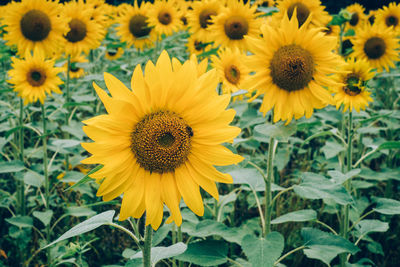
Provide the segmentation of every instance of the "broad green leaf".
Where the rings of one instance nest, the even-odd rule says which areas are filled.
[[[372,198],[377,204],[376,208],[374,208],[375,211],[386,215],[395,215],[400,214],[400,201],[394,200],[395,199],[382,198],[378,198],[374,197]]]
[[[234,168],[233,170],[229,170],[228,173],[232,176],[234,185],[235,184],[244,184],[248,185],[251,189],[258,192],[262,192],[265,191],[265,182],[263,176],[254,168]],[[272,184],[272,186],[271,190],[274,191],[280,191],[286,189],[275,184]]]
[[[155,267],[157,262],[161,261],[161,260],[173,257],[180,255],[186,251],[187,249],[187,245],[181,242],[180,242],[167,247],[152,247],[151,250],[151,267]],[[143,253],[140,251],[130,258],[132,259],[143,258]]]
[[[66,209],[66,213],[65,214],[76,217],[92,216],[96,214],[96,212],[89,208],[84,206],[71,206]]]
[[[349,179],[352,178],[357,175],[361,172],[361,169],[354,169],[344,174],[337,170],[328,171],[328,174],[336,183],[341,184],[342,184]]]
[[[160,243],[166,238],[168,234],[171,230],[171,225],[173,224],[165,224],[156,231],[155,232],[152,238],[152,246],[154,247],[156,246]]]
[[[64,192],[70,190],[79,186],[86,183],[87,182],[94,179],[89,177],[89,175],[99,170],[104,166],[102,165],[98,165],[90,171],[81,179],[78,182],[64,190]]]
[[[24,173],[24,183],[35,187],[41,187],[44,183],[45,179],[44,176],[34,171],[30,170],[28,170],[28,171]]]
[[[262,142],[266,142],[269,138],[273,137],[280,142],[288,142],[290,136],[296,133],[297,128],[295,123],[292,123],[288,125],[284,125],[284,123],[278,123],[276,124],[264,124],[258,125],[254,127],[254,138]],[[268,137],[267,139],[265,138]]]
[[[17,160],[13,160],[15,161],[4,162],[0,162],[0,173],[9,173],[18,172],[24,170],[25,168],[24,164],[21,161]]]
[[[343,145],[336,142],[331,141],[327,141],[323,147],[322,146],[321,150],[324,154],[326,158],[327,160],[336,156],[341,152],[345,150],[344,146]]]
[[[201,237],[206,237],[215,235],[221,237],[227,241],[236,243],[240,245],[243,238],[245,234],[245,232],[240,230],[239,228],[228,227],[224,224],[220,222],[218,222],[214,220],[204,220],[202,221],[196,225],[195,231],[190,233],[190,236]]]
[[[379,145],[378,149],[380,150],[387,149],[400,149],[400,141],[387,141],[389,142],[385,142]]]
[[[13,217],[4,219],[7,221],[7,222],[20,228],[25,228],[23,227],[29,228],[33,227],[33,220],[31,217],[27,216],[15,216]]]
[[[40,220],[44,225],[45,226],[49,225],[52,217],[53,215],[53,211],[51,210],[47,210],[43,212],[35,211],[33,212],[33,216]]]
[[[278,217],[271,221],[271,224],[278,224],[288,222],[301,222],[313,220],[317,219],[317,215],[316,211],[309,209],[305,209],[307,210],[300,210],[288,213]]]
[[[359,251],[358,247],[346,239],[340,236],[335,235],[313,228],[306,227],[301,229],[301,234],[304,241],[304,245],[308,248],[303,250],[307,257],[320,260],[330,266],[330,263],[338,254],[346,252],[349,253],[354,254]]]
[[[228,261],[227,255],[228,251],[228,247],[226,242],[221,241],[217,240],[205,240],[200,242],[189,243],[186,251],[182,254],[176,257],[175,258],[181,261],[187,262],[198,265],[203,266],[213,266],[223,264]]]
[[[359,222],[356,226],[357,231],[362,235],[365,235],[372,232],[386,232],[389,228],[389,224],[385,222],[383,222],[379,220],[371,220],[367,219]]]
[[[261,266],[266,267],[273,267],[274,263],[281,255],[283,251],[284,245],[284,237],[280,233],[276,232],[272,232],[265,237],[267,238],[261,238],[251,235],[246,235],[243,239],[242,244],[242,248],[245,254],[249,260],[253,267],[257,267]]]
[[[115,212],[114,210],[109,210],[94,216],[75,226],[69,230],[57,239],[44,247],[42,249],[46,248],[54,244],[72,237],[77,236],[82,234],[93,230],[103,225],[109,224],[112,223],[112,222]]]

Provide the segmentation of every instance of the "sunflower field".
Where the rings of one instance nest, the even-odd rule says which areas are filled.
[[[103,0],[19,0],[0,5],[0,266],[187,267],[191,266],[280,267],[336,266],[345,267],[400,266],[400,41],[400,4],[394,2],[383,5],[377,10],[370,10],[357,3],[341,8],[337,14],[330,14],[320,0],[175,0],[133,1],[112,5]]]

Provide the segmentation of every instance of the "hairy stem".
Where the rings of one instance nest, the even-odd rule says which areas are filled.
[[[143,266],[146,267],[151,267],[151,252],[152,234],[152,230],[151,225],[147,225],[145,228],[145,232],[144,239],[145,237],[143,251]]]

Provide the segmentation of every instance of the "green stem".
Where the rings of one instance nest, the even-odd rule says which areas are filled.
[[[152,234],[152,230],[151,225],[147,225],[145,228],[145,232],[144,239],[145,237],[143,251],[143,266],[146,267],[151,267],[151,252]]]
[[[290,251],[278,259],[274,264],[275,267],[278,263],[279,263],[284,259],[295,252],[303,249],[307,247],[303,246],[299,246],[301,247],[298,247]]]
[[[275,142],[276,142],[275,138],[271,137],[269,143],[268,153],[267,164],[266,186],[265,195],[265,213],[264,215],[265,227],[263,235],[265,238],[271,231],[271,224],[272,202],[272,196],[271,187],[273,175],[273,166],[274,152]]]
[[[66,85],[65,83],[66,89],[66,102],[68,105],[71,101],[70,83],[70,75],[71,63],[71,59],[70,55],[68,55],[67,60],[67,70]],[[65,125],[69,126],[69,119],[70,115],[69,106],[66,107],[67,111],[65,121]],[[69,169],[69,156],[67,152],[65,155],[65,165],[66,163],[65,170],[68,171]],[[69,139],[69,133],[65,132],[65,139]]]
[[[176,244],[177,242],[177,234],[176,227],[175,223],[172,223],[172,244]],[[175,259],[172,259],[172,266],[175,267],[177,266],[176,261]]]
[[[19,109],[20,107],[19,114],[19,127],[20,125],[19,133],[19,152],[20,150],[19,157],[20,161],[24,164],[24,138],[23,117],[23,111],[24,107],[22,98],[20,98]],[[26,211],[25,204],[25,191],[24,183],[23,179],[19,179],[18,184],[18,194],[20,213],[21,215],[25,215]]]
[[[183,242],[183,238],[182,233],[181,226],[178,226],[178,234],[177,232],[178,236],[178,242]],[[183,267],[183,263],[182,261],[178,261],[178,265],[179,267]]]

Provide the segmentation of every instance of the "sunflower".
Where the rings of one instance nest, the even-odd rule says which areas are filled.
[[[219,78],[222,83],[222,93],[229,94],[238,91],[241,87],[241,83],[246,79],[249,74],[249,70],[246,66],[244,62],[245,62],[246,55],[240,52],[237,48],[235,49],[226,48],[222,49],[218,52],[218,57],[214,55],[211,58],[213,67],[217,70]]]
[[[236,47],[243,51],[248,49],[248,45],[245,36],[257,37],[260,33],[259,28],[261,24],[261,20],[256,18],[258,14],[256,11],[257,5],[250,6],[250,1],[245,4],[241,1],[233,0],[229,0],[227,8],[224,8],[218,16],[212,18],[210,29],[211,33],[211,37],[215,44],[224,47],[228,47],[232,48]]]
[[[188,41],[186,45],[190,54],[193,55],[199,55],[203,53],[207,52],[214,48],[213,44],[208,42],[204,42],[202,39],[198,38],[196,34],[195,34],[193,35],[192,35],[187,39]]]
[[[105,1],[106,0],[85,0],[86,2],[87,9],[93,9],[93,13],[91,15],[90,20],[93,20],[99,24],[101,24],[103,27],[108,26],[108,19],[106,15],[107,11],[106,12],[107,7]]]
[[[152,8],[150,9],[149,14],[148,22],[151,27],[154,27],[154,29],[159,35],[164,34],[168,36],[177,31],[181,28],[182,21],[180,19],[180,15],[173,3],[174,2],[170,2],[163,0],[155,1],[155,2]]]
[[[88,61],[86,57],[81,55],[76,55],[70,59],[70,66],[71,64],[70,71],[70,78],[79,78],[84,76],[85,74],[85,72],[83,68],[78,66],[77,64],[82,63],[87,63]],[[68,67],[68,63],[65,63],[63,67],[64,68],[64,72],[66,72]]]
[[[43,51],[39,49],[35,49],[33,56],[29,51],[25,55],[25,59],[12,58],[12,69],[7,73],[10,78],[9,83],[14,85],[14,91],[18,92],[18,96],[22,97],[25,104],[36,102],[38,100],[43,104],[47,94],[51,94],[52,92],[61,93],[59,85],[63,83],[61,79],[56,75],[63,70],[62,68],[54,67],[54,60],[45,60],[45,56]]]
[[[379,9],[376,13],[376,23],[381,23],[387,26],[388,27],[393,27],[394,30],[398,32],[400,31],[400,4],[397,4],[393,2],[388,5],[389,6],[384,6],[383,9]]]
[[[343,85],[333,87],[334,99],[336,103],[336,107],[338,110],[343,103],[344,107],[343,112],[346,112],[349,108],[350,112],[354,109],[358,112],[368,106],[368,102],[374,101],[370,96],[371,93],[367,90],[366,85],[368,81],[374,77],[374,74],[367,61],[363,60],[355,60],[354,58],[350,58],[346,63],[347,64],[343,67],[344,72],[336,75],[339,83]]]
[[[212,25],[212,17],[219,14],[222,6],[219,0],[208,0],[204,1],[200,1],[194,2],[192,6],[192,10],[188,16],[188,23],[189,29],[192,34],[196,34],[197,38],[205,42],[209,41],[211,32],[209,26]]]
[[[229,102],[229,95],[218,96],[215,90],[218,82],[214,69],[199,76],[196,64],[191,60],[183,64],[175,64],[173,69],[167,52],[163,51],[155,65],[150,61],[146,64],[144,76],[140,64],[135,68],[131,83],[132,91],[110,74],[105,73],[105,81],[111,97],[94,83],[95,89],[106,108],[108,114],[95,117],[85,121],[84,131],[94,142],[81,144],[92,156],[81,162],[87,164],[102,164],[103,168],[89,176],[98,180],[104,178],[97,193],[106,201],[113,199],[123,194],[122,204],[119,219],[124,220],[131,216],[139,219],[146,210],[146,225],[151,225],[155,230],[160,226],[163,216],[163,203],[167,206],[175,223],[180,226],[182,219],[179,206],[181,197],[192,211],[201,217],[205,212],[199,186],[218,200],[218,191],[214,181],[232,183],[231,175],[221,173],[215,169],[214,165],[222,166],[239,163],[243,159],[220,144],[224,142],[231,142],[240,132],[239,128],[227,125],[234,119],[235,110],[225,110]]]
[[[264,8],[270,7],[274,7],[276,3],[275,4],[275,0],[255,0],[253,4],[258,6],[259,7],[266,7]]]
[[[59,16],[60,10],[60,5],[54,2],[43,0],[22,0],[22,3],[14,3],[7,7],[7,11],[4,15],[4,19],[2,22],[6,27],[7,34],[4,37],[8,45],[16,45],[20,56],[24,56],[27,51],[32,51],[36,49],[39,49],[45,52],[47,56],[52,56],[59,51],[64,43],[63,33],[64,34],[68,33],[68,20]]]
[[[351,18],[347,25],[349,28],[354,29],[359,26],[363,26],[366,20],[366,15],[364,14],[365,8],[361,5],[357,3],[351,5],[346,7],[346,10],[352,14]]]
[[[192,9],[191,4],[191,2],[185,1],[176,1],[175,4],[178,11],[181,22],[181,29],[183,30],[187,30],[188,26],[188,14],[191,9]]]
[[[117,35],[121,36],[121,41],[126,42],[128,46],[134,45],[138,50],[142,50],[146,47],[152,46],[157,38],[157,34],[153,28],[148,25],[148,21],[149,19],[147,10],[151,9],[151,4],[143,3],[139,8],[136,3],[132,6],[127,6],[125,13],[121,17],[117,19],[119,26],[116,27]]]
[[[254,55],[249,56],[247,67],[256,72],[243,85],[243,89],[258,90],[253,99],[261,94],[265,94],[260,109],[264,114],[274,107],[273,121],[286,120],[288,124],[293,118],[297,119],[305,115],[308,119],[312,114],[314,108],[323,108],[333,100],[330,94],[323,86],[329,86],[337,83],[329,75],[337,72],[336,67],[341,65],[340,57],[332,52],[336,45],[336,38],[324,36],[320,28],[309,27],[310,19],[304,22],[299,29],[297,17],[293,15],[290,21],[286,14],[280,23],[281,27],[277,28],[267,25],[261,26],[262,38],[246,37],[250,44],[250,50]]]
[[[119,58],[123,55],[124,51],[121,47],[116,48],[108,49],[107,49],[105,53],[105,58],[109,60],[114,60]]]
[[[79,2],[72,1],[65,4],[63,10],[63,15],[70,20],[69,25],[69,29],[68,33],[64,36],[66,40],[65,49],[65,54],[76,55],[80,55],[83,51],[83,53],[88,54],[91,49],[97,48],[100,44],[105,34],[104,28],[94,20],[90,20],[94,10],[91,8],[87,8],[87,7],[82,0],[77,1]]]
[[[280,22],[285,15],[289,16],[289,20],[291,18],[295,9],[297,10],[297,16],[299,27],[303,25],[312,13],[310,25],[315,26],[322,27],[320,26],[325,26],[330,17],[328,12],[324,11],[324,6],[322,6],[320,0],[277,0],[277,7],[280,11],[273,16],[276,18],[275,22]],[[279,27],[279,25],[275,25],[273,26]]]
[[[363,59],[367,60],[371,67],[376,68],[380,73],[384,67],[388,72],[390,67],[395,68],[394,61],[399,61],[400,59],[398,54],[399,44],[394,32],[392,29],[377,23],[375,23],[371,26],[367,25],[363,28],[358,30],[356,37],[352,40],[354,52],[350,55],[358,59]]]

